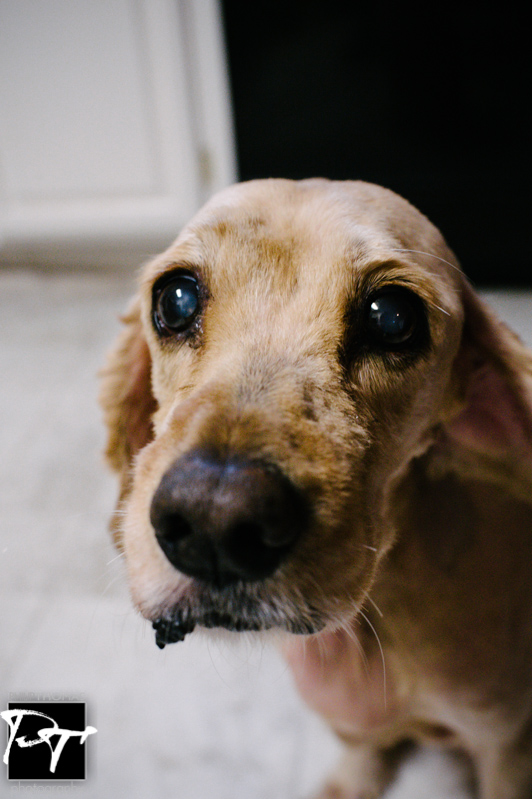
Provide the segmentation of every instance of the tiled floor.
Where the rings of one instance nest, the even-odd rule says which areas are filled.
[[[86,698],[90,721],[99,731],[90,741],[89,779],[75,794],[90,799],[267,799],[302,799],[336,758],[337,746],[318,721],[300,705],[284,666],[270,646],[243,640],[229,642],[195,635],[179,646],[156,650],[149,628],[130,608],[119,562],[107,539],[106,524],[115,496],[114,481],[101,464],[103,433],[97,402],[96,372],[118,327],[116,316],[125,305],[131,286],[118,277],[78,276],[48,277],[37,273],[0,272],[0,591],[0,705],[29,692]],[[402,784],[389,794],[389,799],[464,798],[457,776],[433,753],[425,753],[405,773]],[[507,293],[491,297],[505,318],[532,344],[531,296]],[[9,795],[13,788],[0,772],[0,795]]]

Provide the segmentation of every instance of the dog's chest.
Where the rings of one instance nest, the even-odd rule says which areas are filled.
[[[297,686],[303,698],[311,708],[325,718],[335,732],[347,741],[372,740],[379,746],[389,746],[406,738],[432,743],[470,748],[470,744],[486,734],[490,739],[491,733],[486,728],[485,700],[490,709],[489,715],[493,724],[493,706],[485,689],[453,684],[444,672],[432,673],[412,666],[413,659],[401,660],[401,654],[388,647],[383,637],[381,645],[361,634],[357,624],[353,631],[321,634],[303,643],[296,639],[283,647],[283,653],[290,665]],[[357,630],[361,639],[354,637]]]
[[[412,525],[395,549],[371,593],[382,615],[374,620],[381,639],[387,664],[402,698],[403,721],[414,736],[444,739],[472,748],[480,742],[514,735],[525,721],[532,701],[530,666],[532,659],[531,586],[526,552],[528,545],[526,538],[532,522],[530,505],[503,501],[494,487],[477,486],[469,494],[474,503],[469,511],[453,518],[450,510],[433,513],[431,525]]]
[[[393,674],[389,672],[386,656],[381,650],[376,639],[368,645],[365,631],[354,628],[348,631],[342,630],[335,633],[326,632],[303,641],[295,637],[283,646],[283,653],[291,668],[297,686],[306,703],[329,722],[335,731],[345,737],[379,735],[397,727],[406,714],[407,695],[400,688]]]

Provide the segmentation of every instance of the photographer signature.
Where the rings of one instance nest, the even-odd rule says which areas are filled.
[[[55,773],[56,767],[65,745],[69,739],[76,736],[80,738],[79,744],[83,744],[87,740],[88,736],[97,732],[96,728],[88,725],[84,731],[74,731],[60,728],[54,719],[47,715],[38,711],[19,709],[0,711],[0,716],[6,721],[9,727],[8,743],[3,758],[4,763],[8,765],[11,748],[14,741],[22,748],[31,747],[43,743],[48,744],[51,753],[50,772]],[[36,716],[41,717],[52,724],[38,730],[38,737],[32,740],[27,740],[25,735],[15,737],[25,716]],[[50,740],[57,735],[58,739],[54,746]]]

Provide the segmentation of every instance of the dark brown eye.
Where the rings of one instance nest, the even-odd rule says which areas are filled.
[[[158,333],[162,336],[167,336],[187,330],[191,325],[196,317],[200,306],[200,293],[197,279],[191,275],[179,274],[155,286],[153,300],[153,322]]]
[[[371,346],[387,350],[396,350],[410,347],[418,344],[426,322],[423,304],[419,297],[411,291],[402,287],[386,287],[370,296],[366,304],[364,321],[367,343]]]

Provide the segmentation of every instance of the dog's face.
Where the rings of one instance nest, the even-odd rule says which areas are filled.
[[[453,412],[456,394],[452,366],[460,342],[462,315],[458,289],[460,275],[453,257],[437,230],[409,204],[390,192],[368,184],[270,180],[238,185],[219,194],[202,210],[168,250],[148,266],[142,279],[140,302],[141,335],[147,340],[154,400],[153,431],[137,456],[125,503],[121,534],[133,597],[143,614],[157,625],[160,643],[177,639],[197,624],[238,630],[277,627],[302,634],[338,625],[352,616],[367,595],[380,560],[393,542],[394,530],[389,511],[390,494],[411,459],[425,450],[443,419]]]

